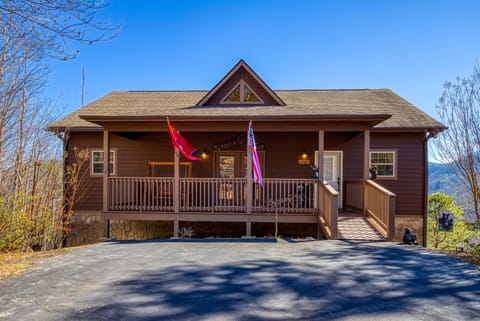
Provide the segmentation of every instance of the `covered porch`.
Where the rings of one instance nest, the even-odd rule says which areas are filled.
[[[172,163],[173,175],[160,177],[132,175],[123,175],[120,165],[117,175],[113,176],[105,170],[103,177],[103,213],[107,220],[133,220],[174,221],[173,235],[178,236],[179,222],[245,222],[245,236],[251,236],[251,223],[309,223],[318,224],[319,230],[328,239],[338,239],[338,222],[343,208],[355,211],[371,224],[388,240],[393,239],[395,207],[395,195],[369,179],[370,128],[373,121],[369,118],[355,123],[317,124],[309,122],[301,124],[288,123],[272,124],[261,122],[253,123],[258,143],[269,142],[269,135],[281,139],[296,132],[314,138],[316,155],[311,152],[309,165],[318,166],[318,178],[304,178],[292,177],[293,167],[303,166],[299,160],[290,168],[271,170],[279,163],[271,159],[262,165],[267,167],[263,186],[255,185],[251,176],[242,173],[251,173],[251,154],[246,145],[236,149],[216,147],[215,135],[205,124],[181,123],[178,127],[196,145],[195,136],[211,139],[209,156],[214,158],[211,172],[195,177],[182,175],[182,161],[178,151],[174,149]],[[109,168],[112,136],[121,136],[135,143],[135,139],[130,139],[149,131],[149,124],[143,124],[142,129],[132,124],[126,126],[104,123],[103,137],[104,169]],[[333,183],[326,178],[324,159],[327,144],[329,150],[341,150],[350,158],[342,162],[342,168],[352,162],[361,165],[357,175],[340,175]],[[240,159],[244,167],[237,170],[237,174],[227,177],[218,172],[218,155],[243,153]],[[245,123],[215,123],[216,127],[226,132],[227,126],[233,137],[241,132],[237,128],[245,128]],[[272,150],[274,144],[266,145],[265,151],[266,157],[279,151]],[[355,141],[355,147],[348,151],[343,141]],[[310,173],[309,166],[304,166],[302,170]],[[140,165],[145,169],[146,162]],[[283,130],[278,130],[279,124]],[[156,129],[161,126],[155,124]],[[122,162],[120,155],[118,161]]]

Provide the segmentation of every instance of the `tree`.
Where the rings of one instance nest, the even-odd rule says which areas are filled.
[[[442,122],[449,128],[435,141],[436,151],[436,157],[448,166],[464,185],[470,196],[471,206],[475,213],[477,221],[480,221],[480,70],[479,66],[475,66],[472,74],[464,79],[457,78],[455,83],[446,82],[444,86],[444,91],[436,107]]]
[[[116,36],[119,26],[113,26],[108,22],[101,21],[97,17],[100,12],[110,4],[106,1],[88,0],[47,0],[43,1],[31,0],[2,0],[0,4],[0,32],[2,36],[0,42],[13,44],[20,48],[29,48],[30,52],[35,53],[32,57],[42,57],[46,55],[57,58],[68,59],[75,58],[80,51],[73,46],[80,43],[89,45],[101,41],[109,40]]]
[[[465,223],[463,213],[463,208],[456,205],[453,197],[442,193],[436,193],[429,195],[428,200],[427,238],[427,246],[434,249],[455,249],[455,246],[459,244],[464,244],[464,242],[475,234],[473,230]],[[449,212],[453,213],[454,219],[454,225],[453,232],[440,231],[439,226],[438,216],[440,212]]]
[[[41,96],[48,74],[48,70],[45,58],[71,59],[76,57],[79,51],[77,46],[108,40],[116,36],[118,27],[97,19],[98,14],[107,6],[109,2],[90,0],[0,0],[0,249],[19,249],[26,250],[34,248],[48,249],[61,246],[69,227],[68,221],[72,214],[73,204],[81,195],[79,188],[81,181],[82,166],[86,166],[89,151],[77,151],[77,155],[69,155],[75,162],[68,168],[62,169],[62,152],[52,134],[45,131],[47,124],[53,120],[52,104]],[[62,138],[65,144],[69,136],[65,134]],[[64,184],[69,187],[64,189]]]

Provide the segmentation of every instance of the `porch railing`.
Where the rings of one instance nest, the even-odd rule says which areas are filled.
[[[395,218],[395,203],[396,195],[378,184],[371,180],[365,180],[364,186],[365,192],[365,212],[369,218],[373,219],[373,222],[387,238],[390,242],[394,239]]]
[[[337,229],[338,207],[338,192],[331,186],[327,184],[319,184],[320,188],[318,192],[319,219],[320,226],[328,239],[337,239]]]
[[[108,207],[109,211],[141,211],[174,212],[174,196],[180,197],[180,212],[237,212],[268,213],[286,213],[290,214],[300,213],[304,214],[309,213],[314,214],[318,213],[318,179],[297,179],[265,178],[263,187],[254,184],[252,191],[252,208],[247,209],[247,182],[245,178],[181,178],[178,194],[174,190],[174,178],[130,177],[109,177]]]

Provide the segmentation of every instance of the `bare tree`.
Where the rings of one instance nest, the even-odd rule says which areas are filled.
[[[105,22],[98,19],[98,14],[110,4],[106,1],[88,0],[46,0],[42,1],[32,0],[2,0],[0,4],[0,30],[4,39],[8,39],[20,47],[25,46],[32,52],[36,52],[40,58],[46,55],[63,59],[75,58],[80,51],[74,47],[80,43],[88,45],[96,42],[109,40],[116,36],[119,26],[112,26],[110,22]]]
[[[62,168],[63,155],[55,137],[45,131],[47,124],[52,121],[51,104],[42,99],[41,93],[48,75],[44,57],[67,59],[75,58],[79,52],[78,46],[108,40],[116,36],[119,27],[98,20],[98,14],[107,6],[109,2],[90,0],[0,0],[0,249],[20,249],[27,250],[33,248],[47,249],[61,246],[69,227],[69,220],[73,212],[73,204],[81,195],[80,189],[82,168],[88,159],[89,152],[76,151],[77,155],[70,155],[71,167]]]
[[[436,107],[443,123],[448,126],[448,130],[441,134],[435,142],[437,150],[435,154],[438,159],[447,164],[464,185],[470,196],[471,205],[475,213],[477,221],[480,221],[480,103],[480,70],[479,65],[475,66],[472,74],[465,78],[457,78],[454,83],[446,82],[444,86],[444,91]]]

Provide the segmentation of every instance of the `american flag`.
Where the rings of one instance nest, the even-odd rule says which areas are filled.
[[[248,144],[251,149],[252,153],[252,157],[253,173],[254,182],[257,183],[262,186],[263,184],[263,179],[261,170],[261,166],[258,155],[253,131],[252,126],[252,122],[250,122],[249,125],[249,135]]]

